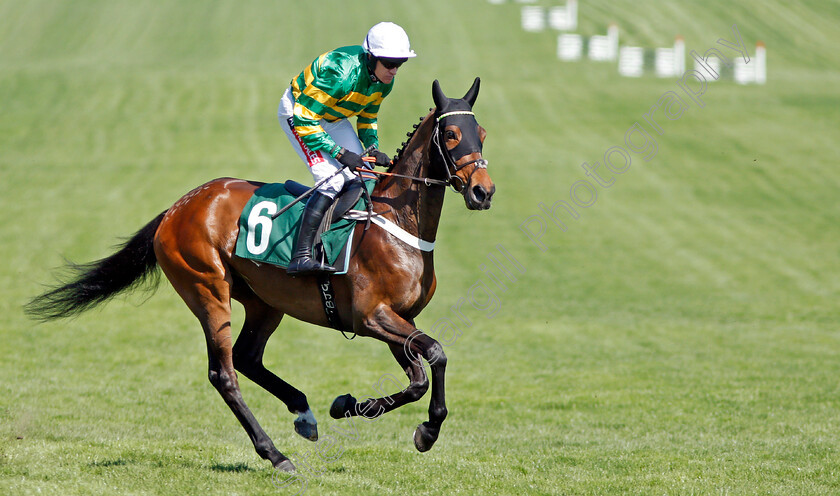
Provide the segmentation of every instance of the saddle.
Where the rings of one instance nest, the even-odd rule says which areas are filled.
[[[365,190],[362,180],[354,180],[348,182],[337,196],[332,205],[325,214],[319,234],[328,229],[330,225],[340,219],[351,209],[356,205]],[[288,180],[283,184],[287,192],[296,197],[298,197],[308,191],[310,187],[292,180]]]
[[[321,236],[331,228],[332,224],[344,218],[345,214],[356,206],[363,194],[367,193],[362,180],[354,180],[346,183],[326,212],[315,237],[316,242],[313,248],[313,258],[319,260],[322,264],[327,263],[327,255]],[[283,185],[291,195],[298,197],[308,191],[310,187],[292,180],[287,180]],[[339,274],[347,271],[346,263],[347,255],[351,242],[347,241],[336,259],[336,266]]]
[[[295,246],[300,218],[305,206],[305,199],[299,201],[281,215],[272,220],[272,214],[286,206],[308,190],[308,186],[292,181],[283,183],[268,183],[259,188],[245,206],[239,220],[240,229],[234,255],[261,263],[267,263],[281,267],[287,267]],[[342,217],[345,213],[354,209],[365,208],[361,199],[363,195],[367,197],[374,185],[373,181],[352,180],[346,183],[344,188],[325,215],[317,235],[314,256],[339,269],[338,274],[345,273],[350,251],[348,246],[352,241],[352,233],[358,221]]]

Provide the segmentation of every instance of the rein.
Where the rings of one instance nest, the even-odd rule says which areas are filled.
[[[450,183],[446,181],[428,178],[423,178],[414,176],[410,176],[401,174],[378,171],[374,170],[366,170],[365,173],[370,173],[378,175],[402,178],[424,183],[426,186],[437,185],[444,186],[448,186]]]

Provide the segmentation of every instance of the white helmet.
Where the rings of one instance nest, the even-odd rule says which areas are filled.
[[[411,58],[416,57],[416,53],[410,48],[409,38],[403,29],[396,24],[389,22],[382,22],[373,26],[368,32],[362,45],[364,49],[376,57],[400,59]]]

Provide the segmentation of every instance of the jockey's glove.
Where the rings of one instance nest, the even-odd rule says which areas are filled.
[[[347,167],[350,171],[354,172],[358,169],[368,169],[368,164],[362,160],[360,155],[346,149],[342,148],[336,158],[343,165]]]
[[[389,167],[391,164],[391,159],[384,153],[377,149],[374,149],[369,152],[369,156],[376,158],[374,164],[381,167]]]

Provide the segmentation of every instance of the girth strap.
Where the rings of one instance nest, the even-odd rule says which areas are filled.
[[[319,292],[324,310],[328,321],[331,327],[340,331],[345,338],[352,341],[357,335],[351,330],[346,330],[342,327],[341,320],[338,313],[336,300],[331,280],[330,275],[326,273],[319,273],[317,281]],[[351,333],[352,337],[348,337],[347,333]]]

